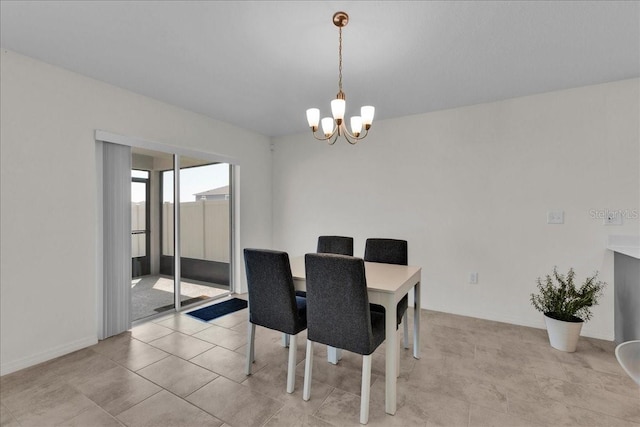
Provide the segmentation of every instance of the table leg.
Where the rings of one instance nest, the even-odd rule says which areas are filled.
[[[402,343],[399,337],[399,331],[396,331],[397,343],[398,341],[397,349],[396,366],[396,378],[398,378],[400,374],[400,361],[401,357],[400,357],[402,349]]]
[[[397,379],[396,366],[398,354],[398,342],[396,330],[396,320],[397,306],[392,294],[386,298],[384,306],[385,308],[385,337],[386,341],[385,356],[385,412],[391,415],[395,415],[396,411],[396,397]]]
[[[414,340],[413,347],[414,359],[420,359],[420,328],[421,306],[421,283],[418,281],[414,287],[414,332],[413,338]]]

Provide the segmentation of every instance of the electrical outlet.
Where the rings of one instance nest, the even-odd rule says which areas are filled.
[[[603,220],[604,225],[622,225],[623,221],[622,214],[620,211],[607,211],[605,216]]]
[[[469,284],[477,284],[478,282],[478,273],[476,272],[472,272],[470,273],[469,274]]]
[[[564,222],[564,211],[548,211],[547,216],[547,224],[563,224]]]

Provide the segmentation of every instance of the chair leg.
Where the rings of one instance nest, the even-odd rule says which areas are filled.
[[[305,369],[303,391],[303,400],[308,401],[310,398],[310,390],[312,378],[313,358],[313,353],[314,349],[313,346],[313,342],[307,339],[306,354]]]
[[[406,310],[402,317],[403,329],[403,345],[405,349],[409,349],[409,343],[408,322],[408,317],[407,312]]]
[[[282,333],[282,346],[286,348],[289,347],[290,339],[288,334],[284,333]]]
[[[360,424],[368,424],[369,412],[370,391],[371,373],[371,364],[372,360],[371,355],[363,355],[362,376],[361,395]]]
[[[297,335],[290,335],[289,352],[288,362],[287,383],[287,393],[293,393],[295,386],[295,373],[296,363],[297,341]]]
[[[251,375],[251,371],[252,365],[255,359],[254,354],[255,330],[255,325],[248,321],[248,341],[246,361],[246,375]]]

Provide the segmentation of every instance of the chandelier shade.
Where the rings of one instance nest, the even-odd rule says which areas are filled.
[[[343,136],[347,142],[353,145],[366,137],[372,124],[376,109],[372,106],[365,106],[361,107],[360,116],[351,116],[350,123],[351,130],[349,131],[345,124],[346,98],[342,88],[342,28],[347,25],[349,18],[347,13],[340,11],[333,14],[333,22],[339,29],[339,76],[338,85],[339,91],[335,99],[330,102],[332,117],[325,117],[320,120],[320,110],[317,108],[311,108],[306,111],[307,120],[313,134],[316,139],[326,141],[331,145],[335,144],[339,136]],[[320,124],[322,128],[320,134],[318,134]]]

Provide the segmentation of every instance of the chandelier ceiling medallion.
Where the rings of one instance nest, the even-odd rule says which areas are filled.
[[[335,99],[331,101],[331,109],[333,117],[324,117],[320,122],[320,110],[317,108],[311,108],[306,111],[308,123],[315,138],[319,140],[326,141],[331,145],[335,144],[340,134],[352,145],[356,144],[359,140],[364,139],[367,135],[372,123],[375,111],[374,106],[365,106],[361,107],[361,115],[350,117],[351,131],[348,130],[345,124],[344,117],[346,105],[345,95],[342,89],[342,28],[348,24],[349,17],[346,12],[340,11],[333,14],[333,24],[339,28],[339,73],[338,86],[339,90]],[[318,136],[319,123],[321,123],[322,129],[322,133]]]

